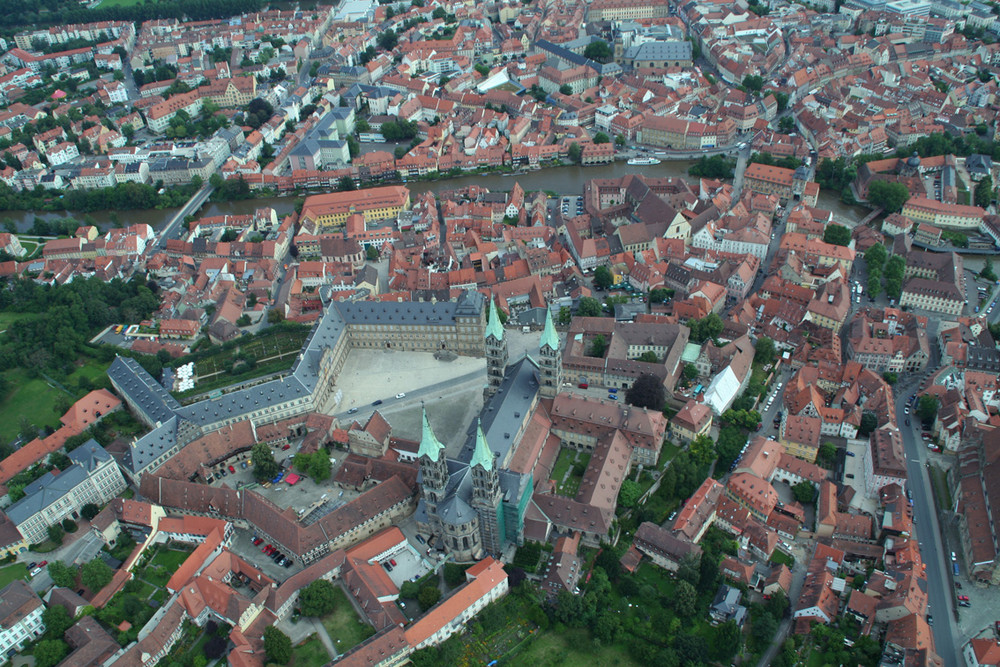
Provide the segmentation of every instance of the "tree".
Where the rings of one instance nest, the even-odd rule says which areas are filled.
[[[740,457],[743,447],[747,441],[747,436],[743,431],[735,426],[729,425],[721,428],[716,444],[716,449],[719,459],[717,465],[717,469],[727,469]]]
[[[880,243],[876,243],[864,252],[864,260],[869,270],[876,269],[881,270],[885,263],[888,256],[887,248]]]
[[[648,363],[658,363],[660,359],[656,352],[650,351],[646,351],[639,356],[637,360],[641,362]]]
[[[629,508],[635,507],[642,493],[640,485],[632,480],[626,480],[622,482],[617,503],[622,507]]]
[[[292,656],[292,644],[290,638],[274,626],[269,624],[264,631],[264,648],[267,661],[283,665],[288,663]]]
[[[765,365],[773,363],[776,359],[776,351],[774,341],[768,337],[763,336],[758,338],[755,347],[755,353],[754,357],[757,362]]]
[[[696,437],[692,442],[690,446],[690,451],[692,456],[696,462],[702,465],[708,465],[716,456],[714,441],[708,435],[702,434]]]
[[[605,352],[607,347],[607,342],[605,337],[599,334],[593,339],[590,350],[588,352],[588,356],[598,358],[603,358]]]
[[[847,227],[836,224],[828,224],[825,230],[823,239],[825,243],[842,246],[849,246],[851,239],[851,232]]]
[[[296,454],[293,460],[295,467],[301,472],[308,475],[318,483],[330,478],[331,470],[331,464],[328,456],[326,450],[322,450],[309,454]]]
[[[601,144],[610,143],[611,139],[610,139],[609,135],[603,132],[597,132],[594,136],[592,140],[593,144]]]
[[[299,597],[300,608],[303,616],[318,617],[325,616],[333,611],[336,605],[336,589],[332,583],[324,579],[319,579],[312,582],[300,590]]]
[[[728,159],[719,154],[711,157],[703,156],[695,164],[690,167],[688,171],[691,176],[699,178],[722,179],[726,179],[733,178],[736,165],[736,160]]]
[[[795,131],[796,127],[794,116],[782,116],[779,121],[778,126],[780,132],[786,134],[790,134]]]
[[[47,570],[52,580],[56,586],[67,588],[74,588],[76,583],[77,571],[60,561],[52,561],[47,566]]]
[[[267,320],[269,324],[276,324],[280,323],[284,321],[284,315],[282,311],[275,308],[268,311]]]
[[[572,88],[569,84],[564,84],[559,87],[559,92],[564,95],[572,95],[573,91]]]
[[[739,627],[734,620],[729,620],[716,628],[716,640],[711,647],[711,651],[715,660],[724,662],[730,660],[740,648],[741,636],[741,632]]]
[[[601,265],[595,268],[593,278],[594,285],[599,289],[606,290],[613,284],[613,277],[608,267],[604,265]]]
[[[715,339],[723,330],[725,326],[723,320],[718,314],[713,312],[699,320],[688,320],[687,325],[691,331],[690,335],[691,341],[700,343],[710,339]]]
[[[663,303],[674,296],[674,290],[662,288],[657,288],[650,291],[649,296],[649,303]]]
[[[832,443],[826,442],[821,445],[817,454],[817,464],[825,468],[831,469],[835,463],[836,453],[836,446]]]
[[[392,51],[398,43],[398,37],[393,29],[389,29],[379,35],[377,42],[380,47],[387,51]]]
[[[379,258],[379,254],[378,249],[375,245],[371,245],[366,248],[366,259],[369,261],[377,261]]]
[[[477,63],[474,67],[475,71],[485,77],[489,75],[491,69],[486,65],[482,63]]]
[[[444,578],[447,585],[451,587],[455,587],[460,585],[466,581],[465,570],[466,572],[466,567],[451,562],[447,562],[444,567]]]
[[[210,660],[216,660],[220,658],[225,654],[228,643],[227,639],[213,634],[208,640],[203,647],[204,656]]]
[[[45,609],[42,615],[42,620],[45,626],[46,634],[51,637],[60,637],[72,626],[74,621],[63,606],[55,604]]]
[[[898,375],[894,372],[887,372],[882,373],[883,378],[888,384],[893,385],[898,381]]]
[[[626,137],[622,134],[617,134],[615,138],[615,142],[616,146],[620,147],[624,147],[626,144]]]
[[[918,400],[917,404],[916,415],[926,424],[932,424],[936,418],[939,406],[939,402],[937,397],[932,395],[924,394]]]
[[[81,584],[92,592],[96,592],[102,589],[110,582],[113,577],[113,571],[104,560],[98,558],[87,562],[81,567],[80,576]]]
[[[697,613],[697,591],[691,583],[682,580],[678,582],[674,592],[673,605],[675,612],[680,616],[689,618],[693,616]]]
[[[582,149],[577,142],[572,142],[568,149],[568,157],[571,162],[579,164],[581,162],[582,154]]]
[[[421,588],[417,598],[420,605],[423,610],[427,610],[434,606],[437,603],[441,596],[440,590],[435,585],[428,585]]]
[[[909,198],[909,192],[905,184],[896,182],[878,181],[874,181],[869,184],[868,193],[868,199],[869,203],[876,207],[884,209],[888,213],[899,212]]]
[[[36,667],[53,667],[62,661],[65,656],[69,653],[69,647],[67,643],[60,639],[47,639],[39,642],[35,647],[32,653]]]
[[[866,411],[862,413],[859,429],[859,436],[869,436],[878,426],[878,422],[877,417],[872,411]]]
[[[653,374],[641,374],[626,392],[625,401],[629,404],[638,407],[642,407],[657,411],[662,410],[665,402],[665,391],[661,381]]]
[[[993,198],[993,184],[991,176],[985,175],[975,187],[973,204],[985,209],[989,206]]]
[[[597,317],[602,315],[603,311],[601,304],[598,300],[592,297],[581,297],[577,310],[577,315],[583,317]]]
[[[797,484],[792,488],[795,499],[799,502],[805,504],[813,502],[816,492],[814,485],[810,482],[804,481]]]
[[[605,63],[609,61],[613,55],[609,46],[604,40],[596,40],[587,45],[584,52],[584,57],[600,63]]]
[[[337,181],[337,191],[343,192],[346,191],[352,191],[357,190],[357,186],[353,178],[349,176],[345,175]]]
[[[276,477],[279,471],[279,467],[269,446],[265,443],[255,443],[251,450],[251,460],[253,467],[253,475],[258,482],[268,481]]]
[[[997,280],[997,276],[994,270],[992,261],[988,256],[985,260],[984,267],[978,276],[986,280],[995,282]]]
[[[65,532],[61,524],[53,524],[47,527],[47,532],[49,540],[57,544],[61,544],[64,536]]]
[[[61,524],[64,530],[68,533],[74,533],[77,531],[78,527],[74,521],[68,517],[67,517],[62,520]]]
[[[867,286],[870,298],[875,298],[881,293],[882,287],[882,274],[880,270],[870,269],[868,277]]]
[[[779,620],[783,618],[789,606],[789,600],[783,591],[777,590],[766,603],[766,610],[774,619]]]

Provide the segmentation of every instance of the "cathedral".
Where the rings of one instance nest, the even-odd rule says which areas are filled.
[[[510,548],[522,544],[524,539],[524,517],[534,491],[531,469],[534,463],[530,456],[518,455],[518,445],[539,400],[555,398],[561,385],[561,344],[549,312],[542,333],[537,361],[527,355],[510,365],[508,358],[507,341],[495,302],[491,307],[485,335],[487,365],[486,402],[480,415],[467,434],[466,442],[456,458],[447,458],[444,445],[435,436],[424,410],[418,455],[421,495],[416,514],[418,529],[433,536],[442,547],[458,561],[471,561],[487,555],[501,557]]]

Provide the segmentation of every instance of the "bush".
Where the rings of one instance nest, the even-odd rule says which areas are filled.
[[[421,588],[417,598],[423,610],[427,610],[434,606],[440,599],[441,595],[440,591],[435,585],[428,585]]]
[[[75,533],[78,529],[77,524],[72,520],[68,518],[64,518],[62,522],[62,526],[64,530],[68,533]]]
[[[453,563],[449,562],[444,565],[444,579],[447,585],[451,587],[455,587],[460,585],[466,581],[465,573],[466,567]]]

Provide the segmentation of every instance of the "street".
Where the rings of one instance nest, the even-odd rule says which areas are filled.
[[[915,415],[904,415],[905,405],[910,395],[917,393],[919,378],[914,376],[901,381],[897,386],[896,416],[904,444],[909,488],[912,494],[915,529],[920,545],[921,556],[925,565],[928,597],[927,614],[935,619],[932,627],[935,640],[935,650],[946,666],[957,667],[961,642],[958,637],[948,551],[943,544],[936,506],[927,466],[927,447],[914,435],[920,424]],[[912,426],[905,425],[909,418]]]

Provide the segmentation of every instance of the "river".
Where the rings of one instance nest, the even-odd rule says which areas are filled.
[[[586,167],[575,165],[552,168],[515,175],[477,174],[437,181],[419,181],[406,184],[413,195],[431,191],[440,191],[476,185],[488,188],[492,191],[508,191],[516,181],[527,191],[543,190],[566,194],[581,194],[584,183],[590,179],[612,179],[636,173],[651,177],[680,177],[697,184],[697,179],[688,176],[687,171],[694,160],[664,161],[658,165],[632,166],[621,160],[612,164]],[[36,216],[46,219],[73,217],[84,223],[97,224],[101,229],[128,224],[148,224],[156,229],[164,225],[178,209],[149,209],[128,211],[99,211],[90,213],[48,212],[39,213],[19,211],[0,212],[0,220],[7,218],[14,220],[20,232],[28,232]],[[208,202],[199,213],[201,217],[248,214],[261,207],[273,207],[280,216],[293,212],[296,196],[284,196],[229,202]],[[868,214],[868,208],[845,206],[834,192],[820,191],[819,207],[833,212],[836,219],[856,222]]]

